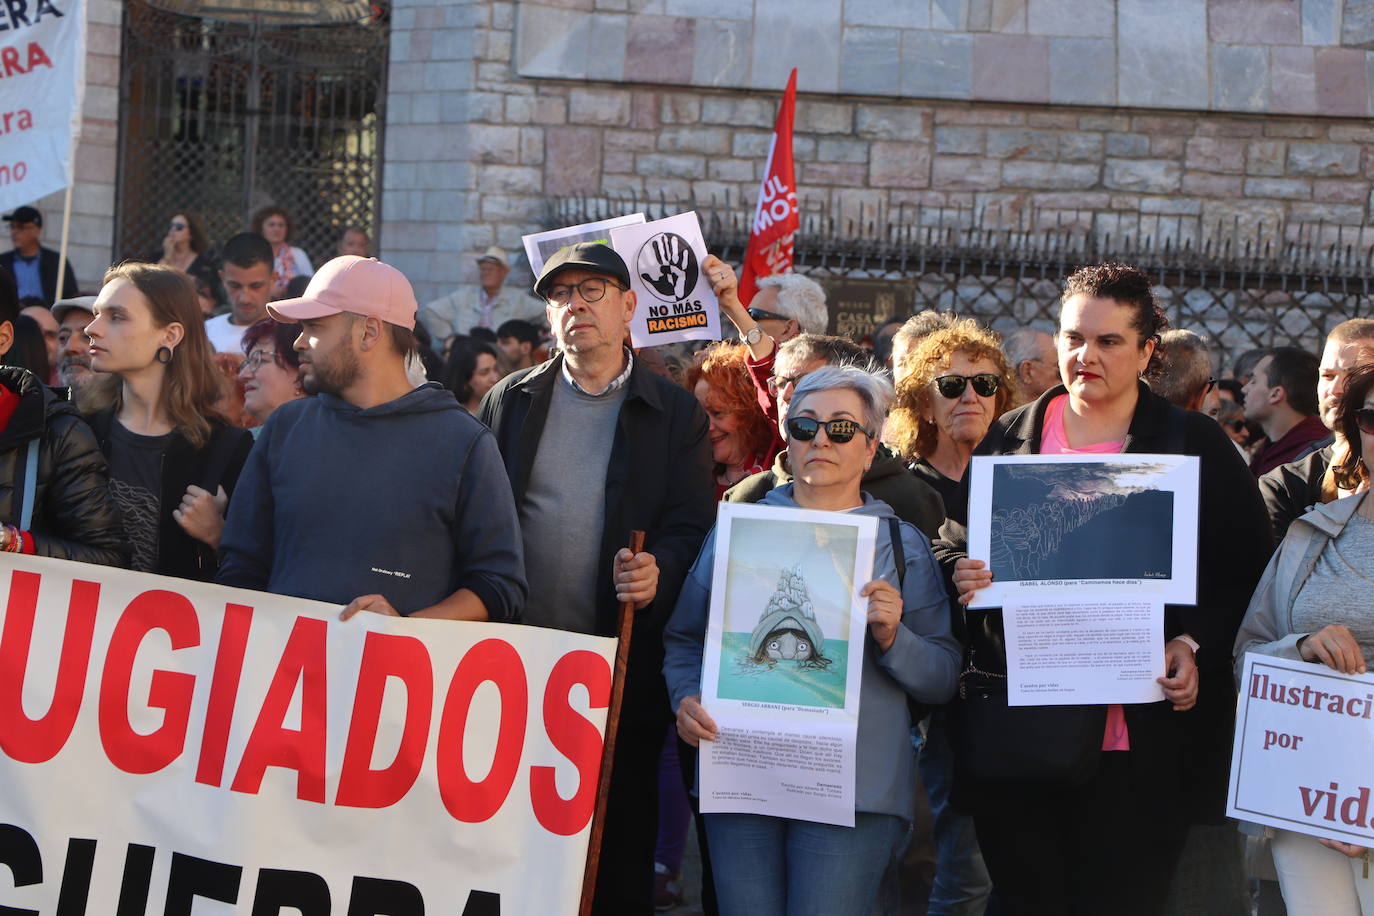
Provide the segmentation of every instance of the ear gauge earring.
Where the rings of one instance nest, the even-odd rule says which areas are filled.
[[[172,361],[173,354],[173,350],[166,346],[160,346],[155,353],[155,359],[160,363],[166,365]]]

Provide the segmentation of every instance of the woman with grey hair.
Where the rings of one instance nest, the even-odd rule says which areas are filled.
[[[860,916],[870,913],[883,873],[908,833],[916,782],[910,745],[908,699],[936,705],[951,698],[960,660],[960,646],[950,632],[949,602],[925,537],[913,526],[898,520],[887,504],[861,492],[860,482],[877,449],[877,436],[893,394],[885,377],[853,367],[824,367],[805,376],[796,386],[784,424],[794,481],[771,490],[761,504],[877,517],[878,521],[873,577],[859,592],[868,602],[856,757],[855,826],[850,828],[774,816],[735,814],[704,814],[712,856],[718,902],[722,914],[778,914],[808,912]],[[713,530],[689,574],[665,633],[665,672],[680,737],[693,746],[717,736],[717,726],[701,703],[701,671],[715,548]],[[779,638],[779,648],[768,657],[810,660],[808,630],[798,625],[791,641]]]

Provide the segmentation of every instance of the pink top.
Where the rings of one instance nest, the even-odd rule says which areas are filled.
[[[1047,405],[1042,433],[1040,454],[1103,454],[1120,453],[1124,441],[1110,441],[1095,443],[1078,448],[1068,446],[1063,417],[1068,395],[1059,395]],[[1101,750],[1106,751],[1130,751],[1129,736],[1123,708],[1120,704],[1113,704],[1109,707]]]

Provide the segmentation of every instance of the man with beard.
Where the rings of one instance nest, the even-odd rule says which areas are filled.
[[[92,307],[96,299],[94,295],[59,300],[51,307],[52,315],[58,324],[58,356],[56,368],[59,383],[69,389],[72,400],[80,406],[88,384],[96,377],[90,366],[89,341],[84,328],[94,320]]]
[[[406,377],[406,358],[416,345],[413,336],[417,307],[412,287],[398,270],[375,259],[346,256],[331,260],[314,275],[302,297],[273,303],[268,312],[279,322],[300,322],[303,329],[295,344],[307,397],[283,404],[269,418],[242,473],[221,543],[220,583],[345,605],[344,620],[358,612],[451,619],[509,621],[516,618],[526,594],[521,538],[510,486],[493,436],[435,382],[413,388]]]

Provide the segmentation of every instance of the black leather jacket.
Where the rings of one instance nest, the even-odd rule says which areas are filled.
[[[0,520],[19,526],[24,488],[23,480],[29,441],[39,439],[35,504],[29,529],[37,555],[110,566],[127,566],[128,558],[120,515],[109,494],[107,464],[94,435],[73,404],[40,382],[33,374],[18,366],[0,366],[0,384],[21,397],[21,402],[0,434]]]

